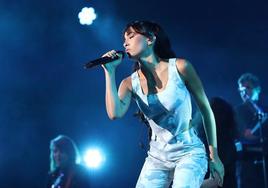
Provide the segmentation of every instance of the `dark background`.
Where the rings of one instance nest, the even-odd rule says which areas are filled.
[[[208,97],[221,96],[235,106],[241,102],[237,89],[237,79],[243,72],[252,72],[260,78],[263,91],[260,99],[266,104],[268,91],[267,83],[268,54],[268,11],[267,1],[244,1],[240,0],[210,1],[161,1],[145,0],[127,1],[122,0],[84,1],[50,0],[46,1],[26,0],[22,1],[2,0],[0,6],[0,132],[0,188],[31,187],[35,188],[44,187],[49,166],[49,141],[59,134],[65,134],[71,137],[78,145],[82,154],[87,147],[96,145],[102,148],[106,156],[106,162],[102,168],[91,172],[94,186],[100,188],[108,187],[129,188],[134,187],[147,152],[139,147],[140,140],[146,144],[147,137],[146,128],[132,114],[137,110],[134,102],[124,118],[114,121],[108,119],[105,109],[104,91],[105,87],[104,74],[100,67],[90,70],[84,70],[82,65],[89,60],[97,58],[107,51],[113,49],[122,49],[122,30],[129,21],[144,19],[158,22],[168,33],[177,56],[188,59],[194,65],[202,80]],[[98,16],[93,25],[87,26],[80,25],[77,15],[84,6],[94,7]],[[126,59],[119,67],[117,73],[117,83],[131,72],[132,62]]]

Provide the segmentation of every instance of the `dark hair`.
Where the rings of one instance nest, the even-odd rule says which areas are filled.
[[[164,31],[161,27],[161,26],[156,23],[149,21],[135,21],[127,24],[124,30],[124,33],[128,32],[130,28],[133,28],[135,31],[136,32],[149,38],[156,37],[156,40],[154,46],[154,51],[157,56],[162,59],[167,59],[176,57],[176,56],[173,50],[172,50],[170,42],[168,37]]]
[[[252,83],[253,88],[261,87],[260,86],[260,82],[258,78],[258,77],[251,73],[245,73],[243,74],[242,74],[238,80],[238,84],[241,84],[245,82],[249,82]]]
[[[72,139],[64,135],[60,135],[55,138],[51,140],[50,145],[50,170],[51,172],[55,170],[56,170],[56,166],[53,155],[53,150],[55,147],[61,151],[62,152],[66,153],[68,157],[68,164],[70,164],[71,165],[76,163],[79,162],[79,155],[77,147]]]

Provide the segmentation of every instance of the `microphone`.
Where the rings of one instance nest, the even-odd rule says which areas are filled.
[[[85,70],[86,69],[89,69],[96,66],[104,64],[106,64],[115,60],[119,59],[119,56],[118,55],[114,57],[106,57],[108,56],[103,57],[90,61],[84,65]],[[122,56],[123,59],[125,55],[125,52],[123,51],[116,51],[117,54],[121,54]]]

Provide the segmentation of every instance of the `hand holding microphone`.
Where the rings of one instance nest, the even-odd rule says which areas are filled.
[[[86,64],[84,66],[85,69],[87,69],[100,65],[104,68],[106,69],[115,68],[119,65],[124,57],[124,52],[122,51],[118,51],[112,50],[106,53],[100,58],[90,61]]]

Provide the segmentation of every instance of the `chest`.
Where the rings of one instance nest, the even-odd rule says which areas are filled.
[[[144,95],[160,93],[166,89],[169,81],[169,74],[168,67],[166,68],[160,72],[152,74],[145,75],[141,73],[139,73],[139,80],[141,89]]]

